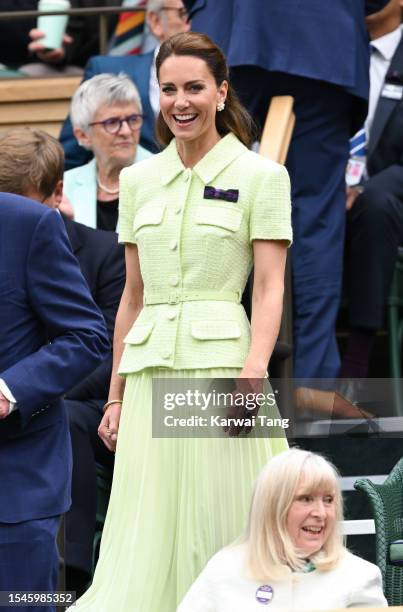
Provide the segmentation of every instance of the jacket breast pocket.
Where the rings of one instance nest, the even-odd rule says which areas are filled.
[[[142,230],[155,228],[155,226],[159,226],[162,222],[166,205],[164,204],[160,204],[154,205],[146,205],[139,209],[135,215],[133,223],[133,231],[135,234]]]
[[[195,236],[202,256],[203,270],[200,283],[221,286],[234,276],[233,261],[239,261],[242,244],[247,241],[242,223],[244,211],[231,206],[225,206],[218,204],[204,204],[196,209],[195,216]]]
[[[240,230],[243,215],[243,211],[238,209],[217,205],[213,206],[209,205],[202,205],[196,211],[196,224],[206,227],[207,231],[210,230],[218,232],[220,235],[224,236],[233,234]]]

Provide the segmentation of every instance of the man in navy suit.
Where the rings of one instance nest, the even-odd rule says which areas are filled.
[[[103,414],[103,406],[107,400],[112,366],[112,351],[97,368],[67,392],[65,402],[68,414],[73,456],[72,487],[72,505],[65,518],[66,543],[65,547],[66,581],[67,590],[81,592],[90,579],[92,568],[92,552],[96,518],[96,506],[97,492],[96,475],[97,463],[112,471],[114,462],[114,454],[108,451],[96,433]],[[63,193],[63,172],[64,158],[62,146],[51,135],[39,130],[18,129],[12,130],[0,137],[0,191],[19,192],[55,209],[61,204]],[[111,341],[112,339],[116,314],[125,281],[124,249],[117,241],[117,233],[93,229],[64,217],[64,223],[72,249],[95,302],[102,312]],[[38,165],[36,156],[49,163]],[[48,192],[44,193],[40,185],[47,183]]]
[[[401,27],[403,0],[391,0],[384,9],[366,18],[371,40],[370,100],[368,116],[365,124],[368,142],[366,157],[352,159],[349,167],[367,168],[362,176],[347,177],[349,184],[347,206],[348,210],[346,271],[348,280],[349,314],[351,329],[346,349],[343,355],[341,375],[346,378],[364,378],[368,376],[369,363],[376,332],[384,323],[385,305],[390,289],[398,247],[403,244],[403,42]]]
[[[389,0],[338,0],[334,2],[311,0],[251,0],[247,2],[240,0],[207,0],[205,9],[199,11],[192,20],[192,29],[206,33],[222,47],[230,65],[233,85],[259,124],[263,125],[271,96],[290,95],[295,99],[296,124],[287,160],[292,182],[294,243],[292,265],[293,269],[295,377],[318,377],[333,378],[339,374],[340,360],[335,335],[335,325],[340,301],[345,217],[345,195],[344,174],[348,156],[348,139],[362,124],[366,115],[368,92],[368,36],[365,28],[364,13],[378,11]],[[184,0],[189,10],[202,4],[202,0]]]
[[[90,294],[71,249],[61,216],[56,212],[25,197],[4,192],[0,196],[0,342],[2,349],[0,357],[0,466],[1,478],[0,499],[0,591],[55,591],[59,565],[56,541],[60,515],[69,509],[72,461],[67,415],[62,398],[63,394],[97,366],[109,353],[109,343],[104,321]],[[51,196],[46,175],[39,186],[45,200]],[[37,157],[35,170],[51,165],[52,160]],[[23,611],[53,611],[55,606],[27,607]],[[12,172],[12,165],[2,168],[3,173]]]
[[[140,144],[151,152],[157,152],[158,148],[154,136],[154,129],[155,117],[159,111],[159,92],[154,65],[154,61],[159,45],[156,50],[141,55],[127,56],[97,56],[90,59],[85,68],[83,80],[87,80],[96,75],[103,73],[117,74],[124,71],[134,82],[139,92],[145,117],[141,131]],[[182,0],[148,0],[146,18],[150,30],[160,44],[174,34],[190,30],[187,13]],[[70,120],[68,117],[64,123],[60,137],[65,153],[65,170],[86,164],[92,157],[91,153],[79,145],[74,135]]]

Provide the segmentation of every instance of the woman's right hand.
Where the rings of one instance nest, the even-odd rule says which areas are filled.
[[[98,429],[98,434],[107,448],[112,452],[115,452],[116,448],[119,425],[122,405],[118,403],[109,406],[105,412]]]

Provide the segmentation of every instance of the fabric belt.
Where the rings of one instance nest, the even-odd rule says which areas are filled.
[[[169,304],[177,304],[181,302],[210,300],[213,301],[227,301],[240,303],[242,295],[240,291],[206,291],[202,290],[198,291],[194,290],[176,290],[178,291],[158,292],[148,292],[144,293],[144,305]]]

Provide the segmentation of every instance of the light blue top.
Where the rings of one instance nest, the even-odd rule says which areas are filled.
[[[75,221],[79,222],[92,228],[96,228],[97,212],[97,193],[96,170],[96,162],[94,157],[90,162],[84,165],[70,170],[64,173],[64,193],[70,201],[73,207]],[[150,157],[154,155],[144,148],[138,145],[134,164]]]

